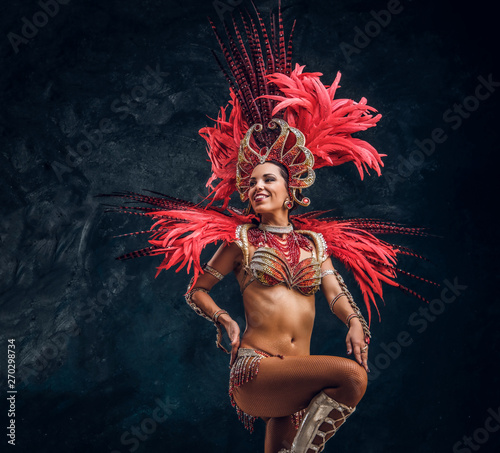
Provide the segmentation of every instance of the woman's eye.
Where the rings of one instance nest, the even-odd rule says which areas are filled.
[[[264,179],[264,182],[267,183],[273,182],[277,179],[272,177],[268,177]],[[254,180],[253,180],[249,182],[249,187],[254,187],[256,185],[256,181]]]

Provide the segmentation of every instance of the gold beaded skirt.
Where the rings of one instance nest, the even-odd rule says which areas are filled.
[[[270,357],[279,357],[283,359],[283,355],[272,355],[259,350],[247,348],[239,348],[237,357],[231,368],[229,383],[229,394],[232,406],[235,407],[239,420],[244,424],[245,428],[252,432],[254,423],[258,416],[254,416],[246,413],[238,406],[234,398],[234,389],[254,379],[258,374],[260,362],[263,358]],[[292,420],[297,430],[305,413],[305,408],[291,415]]]

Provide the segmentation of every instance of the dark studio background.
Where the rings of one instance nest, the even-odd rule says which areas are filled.
[[[119,262],[112,258],[144,244],[146,237],[111,239],[115,235],[149,228],[149,223],[143,218],[105,213],[95,195],[116,190],[152,190],[200,202],[209,173],[204,141],[196,134],[228,99],[228,88],[209,51],[217,47],[206,17],[219,18],[213,1],[108,1],[72,0],[63,6],[25,43],[18,43],[17,54],[8,39],[9,33],[22,34],[23,16],[31,21],[41,7],[38,2],[21,0],[3,5],[1,17],[1,242],[0,409],[2,425],[7,424],[7,338],[16,339],[17,366],[16,447],[8,446],[5,428],[0,439],[1,451],[32,452],[263,452],[264,426],[258,422],[253,436],[244,430],[227,398],[228,358],[214,346],[215,328],[188,309],[183,297],[189,278],[185,271],[154,274],[160,257]],[[497,244],[494,238],[497,215],[497,114],[498,87],[480,90],[483,100],[473,100],[480,77],[500,82],[491,4],[401,0],[401,10],[364,48],[347,56],[340,43],[353,45],[357,27],[363,29],[373,19],[369,11],[387,9],[388,1],[282,1],[287,34],[293,18],[297,18],[293,63],[306,64],[306,70],[322,72],[328,85],[340,69],[343,78],[336,96],[358,99],[363,96],[384,115],[378,127],[360,135],[386,155],[383,177],[369,176],[361,183],[353,164],[317,170],[317,182],[308,192],[314,209],[334,209],[334,215],[379,218],[428,228],[437,238],[393,237],[387,239],[411,247],[431,260],[403,259],[400,267],[439,283],[456,282],[462,286],[452,303],[439,302],[442,289],[406,278],[401,280],[432,301],[435,317],[424,318],[425,303],[389,287],[381,307],[382,322],[372,319],[371,374],[368,390],[356,413],[328,445],[325,451],[380,453],[473,451],[457,444],[471,435],[477,452],[498,452],[500,433],[485,430],[500,423],[488,418],[500,408],[497,373]],[[312,347],[313,354],[344,355],[345,327],[330,315],[323,297],[319,295]],[[236,318],[243,316],[237,285],[231,276],[214,290],[214,298]],[[433,153],[418,161],[416,140],[429,140],[436,127],[443,131]],[[219,13],[235,4],[251,8],[249,0],[218,2]],[[462,118],[445,113],[464,101],[469,106]],[[362,298],[351,277],[343,272],[360,306]],[[264,13],[277,2],[257,0]],[[93,141],[86,148],[86,130]]]

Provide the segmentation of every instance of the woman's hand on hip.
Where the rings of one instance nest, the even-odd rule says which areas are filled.
[[[362,326],[360,322],[357,318],[353,318],[350,323],[350,327],[346,339],[347,354],[352,354],[354,351],[354,356],[356,360],[360,365],[364,367],[367,372],[369,372],[368,363],[368,345],[365,341],[365,335]]]
[[[240,346],[240,329],[238,324],[227,314],[224,314],[219,317],[219,320],[224,327],[227,333],[230,340],[231,348],[231,355],[230,366],[232,366],[236,358],[238,350]]]

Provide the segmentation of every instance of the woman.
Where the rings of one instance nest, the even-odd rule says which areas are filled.
[[[164,196],[153,196],[130,193],[113,194],[153,207],[117,207],[118,211],[145,215],[154,219],[148,247],[125,255],[121,259],[143,256],[165,255],[158,270],[194,266],[194,275],[185,299],[196,312],[217,326],[217,345],[225,350],[221,343],[223,325],[231,341],[230,397],[241,419],[250,430],[257,416],[267,422],[265,452],[309,453],[322,450],[325,443],[353,411],[365,392],[367,382],[369,333],[368,326],[341,277],[332,265],[331,256],[351,271],[360,287],[370,320],[376,294],[381,297],[383,283],[414,293],[396,282],[398,255],[415,253],[378,239],[374,234],[385,233],[421,234],[419,230],[369,219],[343,219],[320,218],[321,212],[293,215],[288,214],[296,205],[309,206],[310,200],[301,193],[315,182],[315,169],[353,161],[362,177],[370,168],[380,175],[381,156],[371,145],[351,135],[375,126],[380,118],[365,100],[335,99],[340,73],[328,88],[320,80],[321,73],[306,73],[303,66],[291,67],[291,37],[285,42],[281,12],[276,23],[273,15],[268,30],[257,11],[257,20],[242,16],[244,34],[233,21],[235,36],[226,27],[228,46],[216,32],[228,69],[221,67],[229,82],[231,99],[227,107],[222,108],[214,126],[201,129],[212,165],[212,175],[207,183],[212,189],[207,206]],[[310,355],[310,342],[315,313],[314,293],[321,287],[334,314],[348,326],[346,348],[355,360],[337,357]],[[235,273],[241,289],[247,324],[241,339],[238,324],[209,295],[210,289],[230,271]],[[221,241],[222,245],[207,265],[201,267],[200,254],[204,247]],[[228,206],[231,195],[237,190],[243,202],[250,202],[245,213]],[[221,207],[212,206],[216,200],[224,200]]]
[[[283,282],[270,286],[262,284],[245,262],[241,248],[234,242],[227,246],[222,245],[208,264],[212,273],[206,272],[197,279],[196,288],[191,290],[190,301],[195,304],[210,318],[217,314],[231,341],[232,381],[236,379],[234,369],[249,352],[259,351],[267,354],[260,362],[258,373],[251,381],[236,385],[233,381],[232,397],[238,408],[253,417],[261,417],[267,424],[265,446],[265,453],[274,453],[292,444],[297,433],[297,427],[290,416],[307,408],[313,398],[322,392],[331,398],[329,416],[336,423],[314,428],[322,428],[326,441],[360,401],[366,389],[368,365],[368,350],[362,325],[357,315],[350,318],[350,327],[346,338],[347,354],[354,354],[356,361],[338,357],[310,356],[310,342],[315,314],[315,298],[313,293],[306,295],[294,287],[288,288]],[[287,181],[282,175],[283,169],[273,162],[257,165],[251,175],[249,197],[253,210],[260,218],[259,227],[285,245],[287,233],[273,233],[269,227],[286,227],[290,225],[286,204],[289,200]],[[300,248],[299,262],[313,258],[313,266],[321,266],[321,288],[328,301],[335,301],[334,312],[344,323],[354,311],[334,275],[331,259],[319,256],[313,240],[306,234],[308,248]],[[240,341],[240,328],[229,314],[221,309],[207,293],[196,289],[210,290],[219,280],[218,274],[225,275],[234,272],[242,290],[247,326]],[[305,443],[310,448],[292,451],[321,451],[324,442],[322,437],[311,431]],[[257,248],[250,243],[248,249],[250,267]],[[334,400],[342,406],[343,414],[334,408]],[[319,280],[312,285],[315,290]]]

